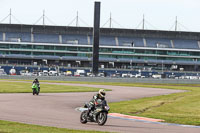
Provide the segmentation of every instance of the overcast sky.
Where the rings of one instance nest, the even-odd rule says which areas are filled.
[[[100,25],[105,27],[109,27],[110,12],[112,17],[112,27],[117,28],[129,28],[133,29],[138,28],[142,29],[142,25],[143,13],[145,17],[145,29],[164,30],[175,30],[175,21],[176,15],[178,18],[178,30],[185,31],[191,31],[200,32],[200,0],[99,0],[101,3],[101,20]],[[18,21],[24,24],[42,24],[42,20],[36,23],[36,22],[42,15],[45,9],[45,14],[52,22],[48,21],[46,17],[45,24],[50,25],[54,25],[54,22],[56,25],[75,26],[77,21],[72,21],[76,16],[78,10],[79,22],[78,20],[80,26],[93,26],[94,6],[94,0],[0,0],[0,22],[5,23],[9,23],[9,17],[2,22],[5,17],[9,15],[10,7],[12,10],[12,23],[19,23]],[[17,20],[14,19],[15,16]]]

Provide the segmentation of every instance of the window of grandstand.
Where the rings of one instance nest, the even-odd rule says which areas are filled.
[[[76,47],[68,47],[67,50],[70,51],[78,51],[78,48]]]
[[[12,44],[14,45],[10,45],[10,48],[15,48],[13,49],[18,48],[16,49],[20,48],[20,45]]]
[[[36,49],[44,49],[44,46],[40,45],[37,45],[32,48]]]
[[[87,52],[91,52],[92,50],[92,48],[82,47],[78,48],[78,51]]]
[[[56,45],[55,50],[64,50],[67,49],[63,46],[57,46]]]
[[[21,38],[9,38],[9,41],[14,42],[21,42]]]
[[[179,51],[179,55],[182,56],[190,56],[190,52],[186,51]]]
[[[111,53],[112,51],[112,49],[102,48],[100,48],[99,51],[102,52]]]
[[[5,44],[0,44],[0,48],[3,48],[8,49],[9,47],[9,45]]]
[[[32,46],[31,45],[21,44],[21,48],[24,49],[32,49]]]
[[[11,51],[10,54],[20,54],[20,52],[18,51]]]
[[[135,52],[137,54],[144,54],[145,52],[145,50],[143,49],[136,49]]]
[[[168,48],[170,47],[166,44],[158,43],[156,44],[157,48]]]
[[[77,40],[69,40],[68,39],[67,44],[78,44],[80,42]]]

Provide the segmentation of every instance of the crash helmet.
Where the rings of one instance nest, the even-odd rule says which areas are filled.
[[[38,82],[38,79],[37,78],[34,80]]]
[[[101,97],[105,97],[106,94],[104,89],[100,89],[99,92],[98,92]]]

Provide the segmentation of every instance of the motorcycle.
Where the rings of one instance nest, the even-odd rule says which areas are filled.
[[[80,121],[82,124],[86,124],[88,122],[94,122],[101,126],[105,124],[107,120],[107,116],[108,112],[110,109],[110,107],[108,106],[106,101],[104,99],[103,101],[99,99],[99,101],[98,99],[95,103],[95,108],[91,110],[89,114],[88,113],[88,108],[90,108],[90,105],[87,103],[84,105],[85,111],[82,112],[80,116]]]
[[[32,85],[33,95],[36,95],[34,94],[39,95],[40,89],[38,84],[34,83]]]

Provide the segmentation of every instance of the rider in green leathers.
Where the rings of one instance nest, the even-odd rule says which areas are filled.
[[[40,91],[40,84],[38,79],[37,78],[33,81],[32,85],[32,89],[35,88],[36,88],[39,93]]]

